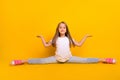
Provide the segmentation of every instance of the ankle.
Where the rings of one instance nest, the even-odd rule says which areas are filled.
[[[26,60],[21,60],[22,63],[28,63],[28,61]]]
[[[105,58],[101,58],[100,57],[99,62],[105,62]]]

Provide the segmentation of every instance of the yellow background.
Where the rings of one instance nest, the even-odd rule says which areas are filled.
[[[120,1],[118,0],[1,0],[0,3],[0,80],[56,80],[71,80],[75,79],[80,80],[120,80],[119,74],[120,70],[119,56],[120,52],[120,31],[119,33],[120,27]],[[78,41],[80,41],[83,36],[87,33],[88,33],[94,36],[93,37],[88,39],[82,47],[79,47],[71,48],[73,55],[77,56],[86,57],[96,57],[100,58],[105,57],[112,57],[117,59],[117,64],[114,65],[110,64],[100,64],[102,63],[96,64],[56,64],[34,65],[29,65],[27,64],[19,66],[10,66],[9,64],[11,60],[16,59],[24,59],[33,58],[46,57],[54,55],[54,53],[55,49],[53,47],[45,48],[44,47],[40,39],[36,38],[36,35],[42,34],[45,38],[47,42],[48,41],[53,37],[57,25],[60,21],[64,21],[68,24],[72,37]]]

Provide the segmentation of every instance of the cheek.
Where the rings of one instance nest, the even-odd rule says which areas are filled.
[[[58,31],[60,32],[61,30],[59,27]]]
[[[66,32],[66,28],[64,31]]]

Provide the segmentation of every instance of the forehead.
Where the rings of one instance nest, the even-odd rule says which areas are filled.
[[[66,27],[67,26],[63,23],[59,23],[61,24],[58,26],[62,27]]]

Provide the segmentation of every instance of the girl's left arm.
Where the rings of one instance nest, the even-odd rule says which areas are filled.
[[[93,37],[91,35],[87,34],[82,38],[83,39],[79,42],[78,42],[74,40],[73,40],[75,44],[75,46],[81,47],[88,37]]]

